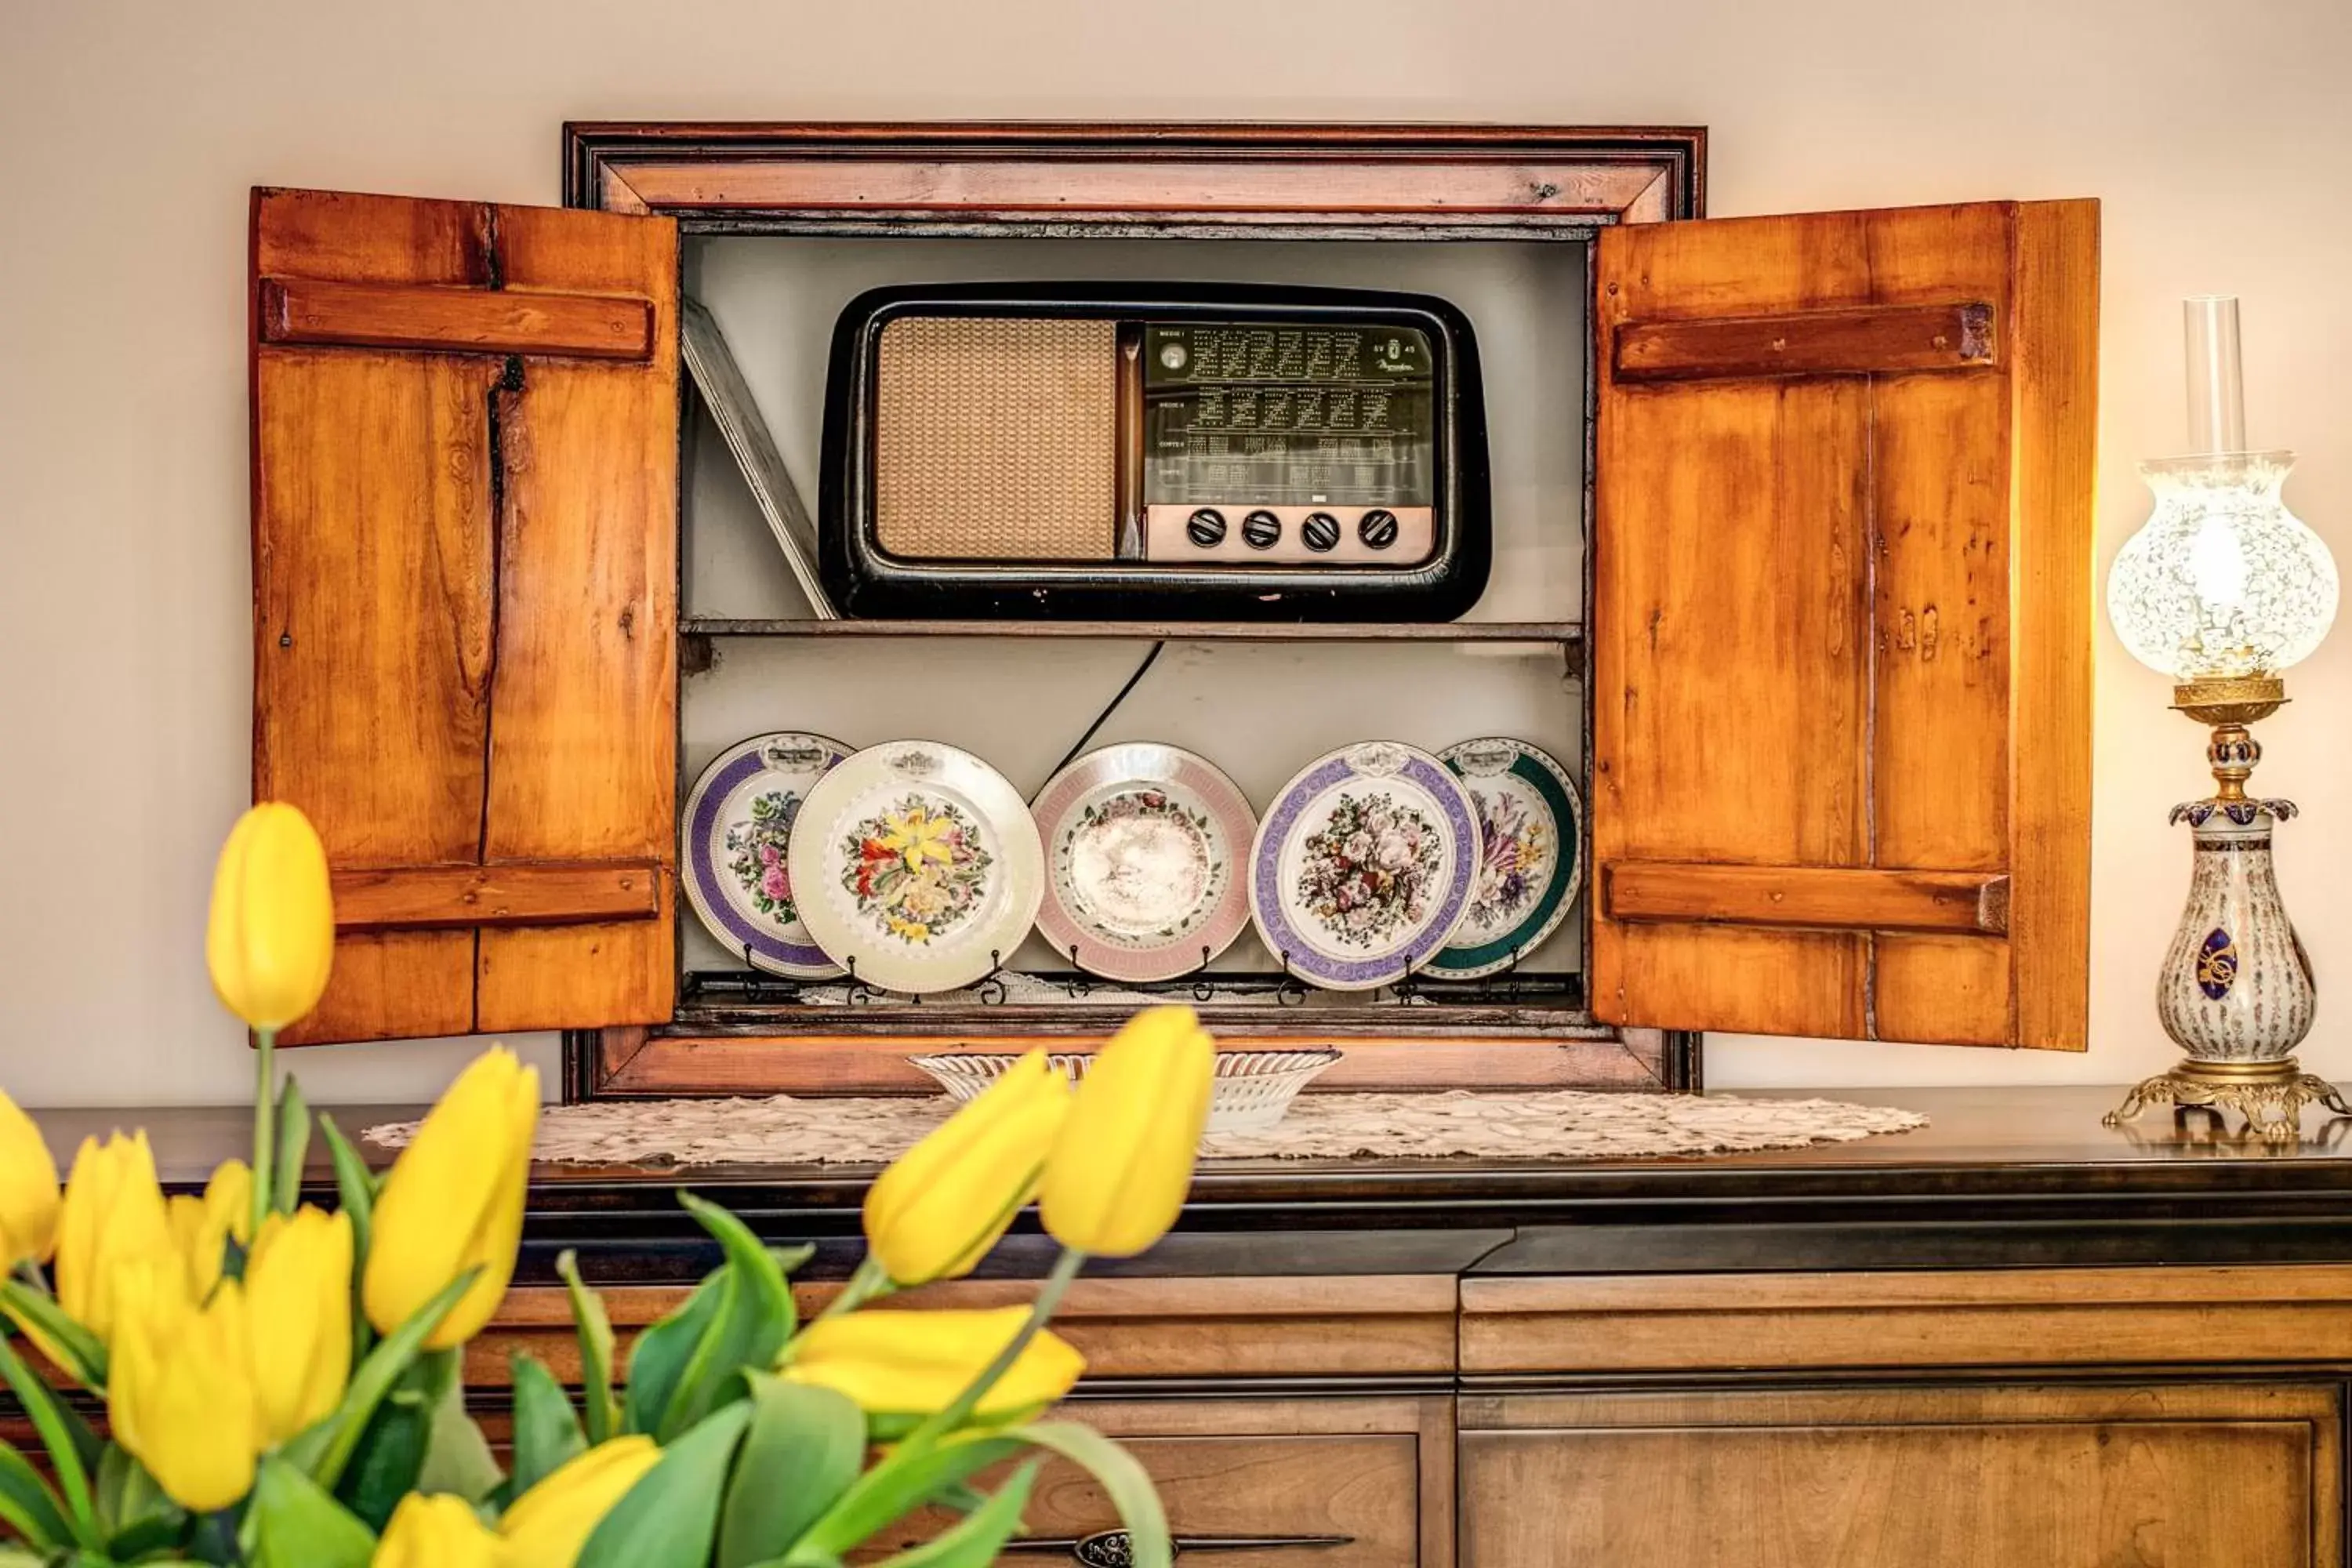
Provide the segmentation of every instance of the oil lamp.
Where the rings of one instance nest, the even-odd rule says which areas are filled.
[[[2336,570],[2326,544],[2285,507],[2280,495],[2294,454],[2245,448],[2237,300],[2205,296],[2185,302],[2191,454],[2141,464],[2157,504],[2150,518],[2116,555],[2108,582],[2108,615],[2133,656],[2175,679],[2173,708],[2211,730],[2207,753],[2216,788],[2210,796],[2173,807],[2171,821],[2192,827],[2192,879],[2186,908],[2158,980],[2158,1012],[2166,1031],[2186,1054],[2169,1071],[2138,1085],[2105,1121],[2116,1126],[2152,1103],[2238,1110],[2265,1141],[2294,1140],[2306,1102],[2352,1114],[2333,1086],[2301,1070],[2292,1052],[2310,1029],[2316,994],[2308,963],[2278,894],[2272,861],[2273,826],[2295,815],[2291,801],[2249,795],[2245,785],[2263,752],[2248,728],[2286,702],[2284,671],[2315,650],[2334,620],[2339,593]]]

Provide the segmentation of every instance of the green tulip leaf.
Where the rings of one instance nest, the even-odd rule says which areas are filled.
[[[738,1445],[751,1416],[751,1406],[740,1401],[725,1406],[666,1446],[659,1459],[597,1524],[576,1560],[576,1568],[702,1568],[709,1562],[719,1502]]]
[[[418,1364],[427,1374],[429,1421],[426,1449],[415,1489],[429,1493],[455,1493],[471,1503],[480,1501],[500,1484],[503,1477],[478,1425],[465,1408],[461,1351],[453,1349],[426,1354]]]
[[[47,1552],[70,1544],[75,1537],[58,1499],[30,1461],[12,1445],[0,1443],[0,1519],[32,1545]]]
[[[469,1289],[480,1270],[475,1268],[461,1274],[376,1346],[354,1370],[340,1406],[326,1420],[296,1437],[287,1447],[288,1457],[324,1488],[334,1489],[355,1453],[377,1407],[415,1363],[423,1342]]]
[[[812,1568],[839,1559],[900,1518],[991,1466],[1026,1451],[1027,1443],[993,1436],[962,1436],[922,1449],[895,1448],[864,1474],[794,1542],[787,1559],[797,1568]]]
[[[336,1179],[339,1209],[351,1217],[354,1258],[362,1263],[352,1272],[353,1364],[363,1360],[374,1338],[362,1300],[363,1264],[371,1243],[373,1205],[379,1184],[366,1163],[330,1116],[322,1111],[315,1118],[328,1149]]]
[[[368,1568],[376,1545],[375,1533],[299,1468],[276,1455],[262,1461],[238,1536],[253,1568]]]
[[[1043,1422],[1009,1429],[1004,1436],[1046,1449],[1079,1465],[1096,1479],[1111,1500],[1130,1539],[1131,1568],[1170,1568],[1173,1552],[1163,1505],[1148,1474],[1130,1453],[1093,1428],[1075,1422]]]
[[[733,1276],[732,1289],[722,1293],[724,1305],[708,1330],[693,1345],[667,1401],[657,1436],[664,1437],[696,1423],[740,1386],[734,1375],[741,1367],[769,1367],[795,1328],[796,1313],[783,1264],[729,1210],[682,1192],[678,1199],[721,1246],[728,1259],[722,1270]]]
[[[121,1562],[131,1562],[176,1540],[187,1516],[137,1458],[118,1446],[104,1447],[97,1469],[97,1506],[100,1530],[107,1536],[109,1555]]]
[[[751,1393],[751,1422],[721,1511],[718,1568],[742,1568],[782,1554],[855,1483],[864,1466],[866,1437],[865,1416],[854,1401],[835,1390],[794,1383],[757,1371],[747,1373]]]
[[[795,1272],[814,1256],[816,1247],[809,1243],[786,1247],[770,1247],[766,1249],[781,1272],[788,1276]]]
[[[508,1497],[518,1497],[587,1447],[578,1418],[561,1384],[542,1363],[528,1354],[518,1352],[510,1359],[513,1404],[512,1467],[507,1488]]]
[[[28,1340],[37,1331],[40,1347],[68,1378],[93,1393],[105,1393],[110,1359],[103,1342],[64,1311],[52,1296],[17,1278],[0,1281],[0,1310],[26,1331]]]
[[[956,1525],[929,1542],[883,1559],[881,1568],[989,1568],[1005,1542],[1020,1529],[1022,1511],[1029,1499],[1041,1460],[1024,1464],[1002,1489]]]
[[[664,1436],[662,1426],[681,1384],[692,1352],[730,1303],[736,1282],[731,1264],[721,1266],[700,1283],[679,1308],[641,1332],[630,1353],[625,1410],[628,1431]]]
[[[337,1500],[373,1529],[382,1531],[404,1495],[415,1489],[430,1438],[431,1407],[422,1389],[399,1386],[384,1398],[369,1420],[352,1458],[334,1489]],[[288,1456],[299,1458],[296,1446],[289,1445]]]
[[[605,1441],[620,1430],[620,1411],[614,1394],[612,1373],[614,1352],[614,1338],[603,1300],[584,1284],[578,1271],[576,1254],[567,1248],[557,1259],[557,1271],[565,1282],[582,1356],[585,1430],[590,1446]]]
[[[5,1339],[0,1335],[0,1373],[44,1443],[58,1479],[75,1542],[94,1551],[101,1544],[90,1489],[89,1476],[78,1438],[68,1424],[66,1409],[43,1380],[30,1369]]]
[[[274,1155],[275,1168],[270,1176],[272,1186],[272,1205],[277,1211],[290,1214],[299,1202],[300,1184],[307,1159],[312,1118],[296,1080],[289,1074],[285,1080],[279,1104],[279,1123]],[[264,1174],[257,1172],[254,1179],[260,1180]]]

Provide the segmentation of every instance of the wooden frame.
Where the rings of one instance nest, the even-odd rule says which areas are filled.
[[[984,123],[908,124],[591,122],[565,127],[565,205],[672,217],[690,235],[1094,237],[1424,239],[1587,239],[1602,227],[1701,216],[1706,134],[1702,129],[1370,125]],[[1001,1049],[1033,1034],[1071,1044],[1116,1024],[1111,1010],[1074,1005],[1043,1019],[995,1008],[930,1005],[923,1008],[801,1008],[782,1037],[773,1014],[711,1008],[668,1026],[569,1031],[565,1037],[567,1097],[915,1089],[922,1086],[900,1058],[910,1037],[937,1048]],[[1230,1039],[1278,1042],[1306,1030],[1360,1046],[1413,1047],[1409,1061],[1382,1049],[1359,1051],[1322,1080],[1324,1087],[1590,1087],[1687,1091],[1699,1084],[1697,1036],[1594,1026],[1579,993],[1575,1006],[1495,1004],[1339,1015],[1268,1005],[1220,1011]],[[1534,631],[1583,663],[1581,627],[1390,627],[1073,626],[991,626],[1000,635],[1477,638]],[[808,634],[953,635],[952,624],[683,622],[682,673],[698,667],[698,637]],[[1592,405],[1589,366],[1583,423],[1589,522]],[[792,1042],[789,1065],[774,1050],[780,1037]]]

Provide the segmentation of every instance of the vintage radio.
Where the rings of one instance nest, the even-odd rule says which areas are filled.
[[[845,310],[835,331],[825,419],[820,549],[822,577],[836,607],[849,616],[1319,620],[1449,620],[1482,593],[1491,560],[1485,429],[1475,343],[1467,318],[1443,300],[1397,293],[1230,286],[1065,285],[892,287],[863,294]]]

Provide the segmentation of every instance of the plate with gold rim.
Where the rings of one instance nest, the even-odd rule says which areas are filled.
[[[859,980],[887,990],[919,994],[955,989],[980,980],[1010,957],[1033,928],[1042,894],[1044,853],[1027,805],[1003,773],[968,752],[936,742],[896,741],[855,752],[819,781],[803,805],[789,851],[789,868],[804,924],[824,952]]]
[[[1056,951],[1087,972],[1113,981],[1138,983],[1171,979],[1201,967],[1227,948],[1250,921],[1245,868],[1257,823],[1246,796],[1221,769],[1190,751],[1152,742],[1108,746],[1079,758],[1049,780],[1031,803],[1046,857],[1045,884],[1037,921],[1039,931]]]
[[[721,752],[698,774],[681,815],[681,878],[690,907],[715,940],[755,968],[795,979],[818,980],[838,975],[841,970],[816,943],[803,922],[789,870],[789,843],[808,791],[851,750],[827,736],[782,731],[747,738]]]
[[[1262,819],[1250,863],[1250,904],[1259,935],[1294,975],[1330,990],[1366,990],[1402,980],[1444,949],[1465,916],[1477,862],[1477,827],[1469,793],[1433,754],[1397,742],[1369,742],[1333,751],[1306,766],[1285,786]]]
[[[1552,935],[1567,919],[1581,877],[1581,805],[1576,785],[1560,763],[1530,743],[1499,736],[1458,742],[1437,754],[1469,789],[1479,826],[1479,868],[1465,919],[1450,943],[1430,962],[1433,977],[1475,979],[1507,969]]]

